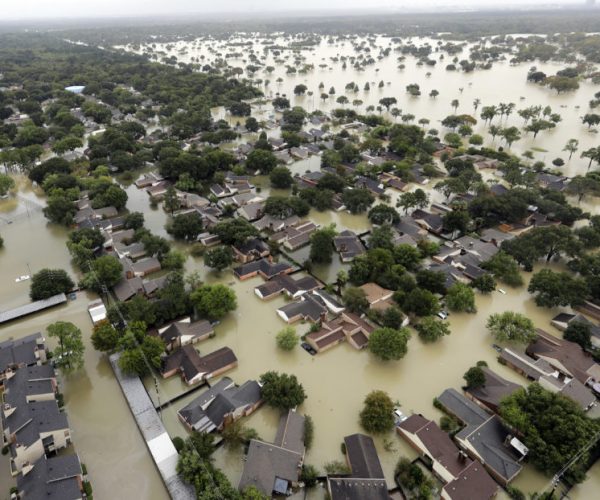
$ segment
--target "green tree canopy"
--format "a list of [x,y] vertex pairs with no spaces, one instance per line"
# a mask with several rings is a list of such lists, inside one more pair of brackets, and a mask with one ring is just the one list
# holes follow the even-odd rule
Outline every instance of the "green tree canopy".
[[35,301],[49,298],[60,293],[66,293],[74,288],[74,284],[67,272],[61,269],[43,269],[33,275],[31,283],[30,294],[31,299]]
[[52,351],[54,363],[65,372],[69,372],[83,367],[84,361],[84,353],[85,347],[83,343],[81,330],[72,323],[63,321],[58,321],[47,326],[47,330],[49,337],[56,339],[57,347]]
[[398,360],[404,357],[408,351],[407,343],[410,338],[410,331],[406,328],[395,329],[385,327],[374,330],[369,337],[369,350],[378,357],[384,361],[393,360]]
[[393,429],[394,425],[394,418],[393,414],[394,406],[393,402],[386,392],[379,390],[374,390],[365,397],[363,408],[360,413],[360,422],[362,427],[368,432],[377,434],[387,432]]
[[260,380],[262,387],[261,393],[264,400],[267,404],[283,411],[287,411],[300,405],[306,399],[306,395],[302,386],[298,381],[295,375],[289,375],[284,373],[280,374],[274,371],[269,371],[260,376]]
[[221,319],[229,312],[235,310],[237,306],[237,302],[235,292],[226,286],[221,284],[204,285],[192,293],[190,298],[200,315],[212,321]]
[[532,320],[522,314],[511,311],[507,311],[503,313],[497,313],[490,315],[487,321],[486,326],[495,338],[501,342],[511,342],[528,343],[534,340],[537,336]]

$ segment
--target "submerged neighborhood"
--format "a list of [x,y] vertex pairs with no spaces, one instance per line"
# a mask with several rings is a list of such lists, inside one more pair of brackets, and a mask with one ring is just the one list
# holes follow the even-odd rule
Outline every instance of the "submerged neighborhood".
[[600,257],[599,34],[600,11],[591,4],[585,9],[489,13],[322,17],[312,28],[304,18],[160,24],[44,28],[4,27],[0,31],[0,371],[1,420],[0,498],[73,500],[97,498],[252,499],[290,498],[344,500],[431,499],[457,500],[593,498],[600,486]]

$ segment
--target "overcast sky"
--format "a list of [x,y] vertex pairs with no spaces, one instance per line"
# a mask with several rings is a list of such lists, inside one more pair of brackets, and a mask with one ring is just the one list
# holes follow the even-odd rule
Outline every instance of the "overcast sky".
[[81,17],[146,16],[160,14],[179,15],[189,13],[217,13],[234,12],[238,13],[274,11],[281,12],[292,10],[296,11],[322,9],[374,9],[380,7],[398,9],[425,10],[440,6],[460,6],[470,8],[487,8],[497,6],[514,6],[520,4],[543,6],[552,5],[583,5],[586,0],[324,0],[216,0],[101,0],[97,1],[81,0],[0,0],[0,20],[30,19],[72,17]]

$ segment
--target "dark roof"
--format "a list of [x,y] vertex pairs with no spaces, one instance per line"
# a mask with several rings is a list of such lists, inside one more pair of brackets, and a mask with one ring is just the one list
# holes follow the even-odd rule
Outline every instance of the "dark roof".
[[175,322],[170,325],[163,331],[159,334],[162,340],[167,343],[170,343],[182,336],[187,336],[200,337],[212,334],[214,331],[211,323],[206,320],[202,320],[194,322],[180,321]]
[[521,387],[520,385],[509,381],[503,378],[488,368],[486,367],[482,367],[485,377],[485,382],[484,386],[475,388],[467,389],[467,392],[473,397],[492,410],[498,407],[502,399],[512,394]]
[[82,495],[78,478],[82,474],[82,470],[79,458],[76,454],[56,456],[48,459],[44,456],[34,463],[32,470],[25,475],[21,474],[17,475],[17,487],[23,498],[29,500],[73,500],[80,499]]
[[274,263],[269,261],[268,259],[260,259],[237,267],[233,269],[234,275],[239,278],[258,272],[264,275],[266,279],[270,279],[279,274],[291,271],[293,269],[291,265],[283,262]]
[[480,425],[487,420],[491,416],[486,411],[482,409],[476,404],[465,397],[454,389],[447,389],[436,399],[445,407],[447,411],[455,416],[464,424],[468,426],[476,426]]
[[318,297],[312,295],[306,294],[301,297],[302,300],[296,301],[281,307],[278,310],[285,314],[290,319],[298,316],[313,321],[317,321],[320,319],[321,315],[327,312],[326,306],[322,304]]
[[226,415],[237,409],[255,405],[261,400],[261,393],[259,384],[255,381],[251,380],[238,387],[234,386],[230,378],[225,377],[216,384],[179,411],[179,415],[191,426],[196,430],[208,433],[222,424]]
[[451,474],[455,477],[472,461],[463,456],[456,445],[452,441],[447,434],[439,428],[435,422],[426,419],[419,415],[412,415],[398,426],[399,428],[417,436],[425,447],[424,451],[432,458],[438,462]]
[[8,369],[22,365],[29,365],[37,363],[36,351],[44,346],[44,340],[41,333],[35,333],[16,340],[8,340],[0,343],[0,373],[4,372]]
[[280,417],[280,419],[274,443],[277,446],[303,454],[304,452],[304,439],[305,417],[295,411],[289,410],[287,414]]
[[478,461],[474,461],[465,468],[456,479],[447,484],[443,489],[451,500],[489,500],[495,496],[499,487]]
[[390,500],[386,483],[384,479],[368,479],[344,477],[328,477],[328,485],[331,496],[331,500]]
[[353,434],[344,438],[347,456],[350,463],[353,477],[364,479],[368,478],[375,479],[384,479],[384,474],[372,438],[363,434]]
[[51,307],[65,303],[67,301],[67,297],[63,292],[47,299],[35,301],[15,308],[7,311],[0,312],[0,324],[14,320],[24,316],[38,312]]
[[230,348],[226,347],[221,348],[205,356],[201,356],[195,348],[191,345],[186,345],[172,353],[163,360],[163,372],[167,372],[175,369],[180,369],[187,381],[191,380],[199,374],[203,373],[207,375],[215,372],[237,361],[236,356]]
[[267,443],[253,439],[250,443],[239,486],[240,490],[252,485],[265,495],[271,497],[278,481],[277,490],[281,491],[289,486],[289,483],[297,481],[302,459],[302,454]]
[[542,357],[555,360],[567,370],[569,374],[578,379],[581,383],[585,384],[591,376],[588,372],[596,364],[592,357],[583,351],[578,344],[562,339],[553,336],[537,328],[538,337],[535,342],[531,343],[526,350],[527,354],[535,358]]

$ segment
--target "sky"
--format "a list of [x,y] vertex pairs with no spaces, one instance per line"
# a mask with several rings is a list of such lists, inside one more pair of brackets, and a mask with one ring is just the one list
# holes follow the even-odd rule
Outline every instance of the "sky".
[[489,8],[498,6],[509,7],[526,4],[530,6],[583,5],[586,0],[325,0],[217,0],[102,0],[98,1],[80,0],[0,0],[0,20],[96,17],[127,17],[159,15],[167,15],[176,16],[190,13],[199,14],[263,12],[310,11],[327,9],[334,10],[366,9],[373,10],[380,8],[403,10],[429,10],[441,7],[457,6],[474,9]]

